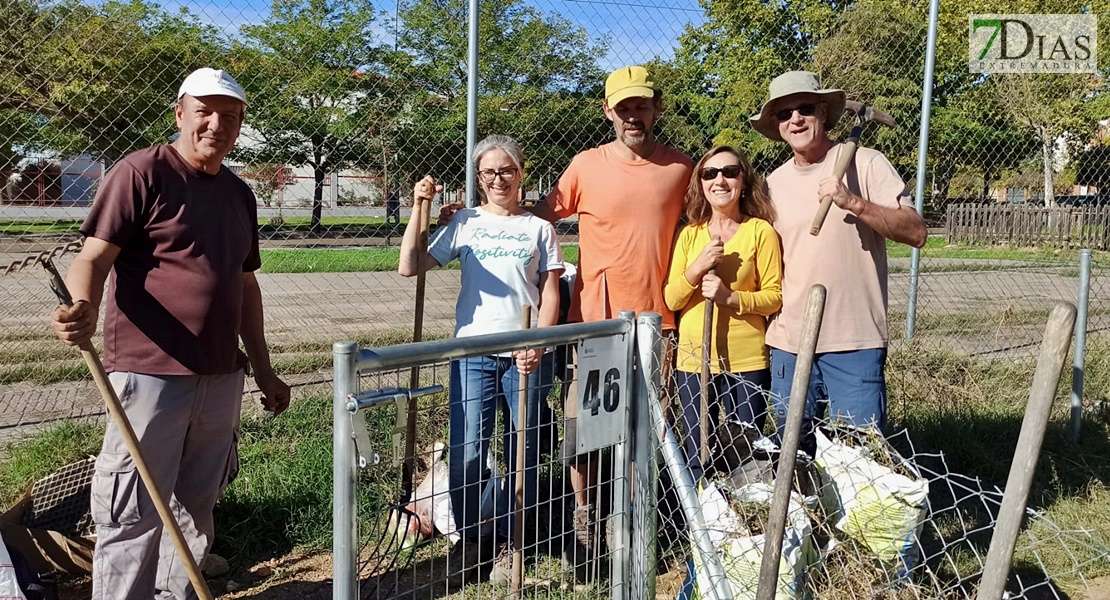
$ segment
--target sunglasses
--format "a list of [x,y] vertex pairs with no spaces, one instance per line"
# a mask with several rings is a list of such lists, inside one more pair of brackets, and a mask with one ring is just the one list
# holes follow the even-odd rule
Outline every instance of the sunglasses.
[[723,174],[726,179],[737,179],[741,173],[741,165],[728,165],[723,167],[713,167],[703,168],[701,171],[700,176],[702,180],[709,181],[716,179],[719,174]]
[[802,116],[805,117],[814,115],[816,111],[816,104],[812,103],[806,103],[793,108],[786,108],[779,110],[774,114],[779,121],[785,121],[790,120],[795,110]]

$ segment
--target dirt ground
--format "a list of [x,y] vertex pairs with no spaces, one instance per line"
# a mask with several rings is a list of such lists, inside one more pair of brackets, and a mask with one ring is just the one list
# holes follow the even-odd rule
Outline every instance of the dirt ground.
[[[216,597],[225,600],[291,600],[331,598],[332,590],[331,576],[332,572],[331,556],[327,553],[311,555],[295,552],[283,557],[259,562],[246,569],[240,569],[226,577],[209,580],[210,589]],[[681,586],[685,573],[680,569],[673,569],[658,575],[656,600],[673,599]],[[68,582],[60,591],[59,600],[87,600],[90,595],[90,585],[87,577],[79,580]],[[1089,595],[1085,597],[1065,597],[1071,600],[1110,600],[1110,576],[1088,580]],[[467,594],[438,595],[429,590],[426,597],[463,598]]]
[[[283,557],[259,562],[247,568],[238,570],[225,577],[209,580],[210,589],[216,597],[225,600],[291,600],[332,598],[332,569],[331,554],[323,553],[314,555],[295,552]],[[683,582],[684,573],[681,569],[674,569],[657,577],[657,599],[673,599]],[[91,593],[91,585],[88,577],[66,582],[60,590],[59,600],[87,600]],[[426,597],[462,598],[468,594],[439,595],[433,590],[426,590]]]

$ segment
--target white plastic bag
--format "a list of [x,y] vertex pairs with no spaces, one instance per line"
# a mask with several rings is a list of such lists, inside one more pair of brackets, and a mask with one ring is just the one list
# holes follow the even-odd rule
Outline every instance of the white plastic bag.
[[920,476],[913,464],[903,460],[888,444],[884,449],[910,476],[898,473],[874,460],[866,447],[849,445],[829,438],[819,429],[816,433],[817,444],[816,459],[823,481],[822,503],[834,526],[869,549],[880,561],[898,571],[901,576],[908,574],[917,561],[920,550],[917,542],[928,508],[928,481]]
[[[774,491],[770,485],[760,482],[729,490],[722,489],[723,481],[707,484],[699,495],[703,514],[713,546],[720,556],[735,599],[755,599],[757,591],[765,538],[765,534],[750,535],[741,515],[737,514],[726,497],[727,492],[740,501],[770,506]],[[805,585],[809,570],[818,558],[812,539],[812,528],[801,498],[792,493],[790,498],[779,568],[779,578],[775,593],[776,600],[790,600],[807,597]],[[694,550],[693,559],[698,590],[709,583],[699,552]],[[693,598],[700,597],[696,590]]]
[[0,538],[0,598],[15,600],[26,600],[26,597],[21,590],[18,584],[15,570],[11,556],[2,538]]
[[[422,540],[430,537],[436,532],[447,536],[452,544],[456,543],[460,538],[454,518],[450,494],[450,476],[446,456],[446,445],[437,441],[433,447],[431,468],[414,491],[412,500],[405,507],[415,518],[403,511],[392,510],[390,517],[390,527],[403,538],[402,547],[407,548]],[[480,500],[479,518],[480,522],[480,537],[492,533],[495,514],[504,514],[507,506],[506,481],[500,474],[496,461],[491,457],[487,462],[490,469],[489,479]]]

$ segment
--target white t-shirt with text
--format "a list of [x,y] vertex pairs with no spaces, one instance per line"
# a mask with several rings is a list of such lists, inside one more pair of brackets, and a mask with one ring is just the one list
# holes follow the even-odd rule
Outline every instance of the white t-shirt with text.
[[532,306],[532,327],[536,326],[540,301],[539,281],[542,273],[564,268],[561,250],[552,224],[529,213],[507,216],[493,214],[480,207],[459,210],[447,225],[437,230],[429,245],[429,252],[441,266],[456,258],[461,262],[461,287],[456,307],[455,338],[519,330],[523,305]]

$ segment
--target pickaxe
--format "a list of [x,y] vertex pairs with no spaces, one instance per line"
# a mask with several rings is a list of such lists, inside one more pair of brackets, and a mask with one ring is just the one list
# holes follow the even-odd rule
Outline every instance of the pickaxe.
[[[839,151],[833,173],[834,177],[839,180],[843,178],[855,154],[864,124],[870,120],[892,128],[896,127],[896,123],[892,117],[880,110],[858,101],[848,100],[845,105],[845,112],[851,111],[855,116],[856,121],[847,140],[842,144],[843,148]],[[819,234],[833,201],[832,196],[824,196],[811,227],[810,233],[814,236]]]

